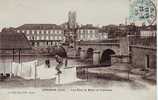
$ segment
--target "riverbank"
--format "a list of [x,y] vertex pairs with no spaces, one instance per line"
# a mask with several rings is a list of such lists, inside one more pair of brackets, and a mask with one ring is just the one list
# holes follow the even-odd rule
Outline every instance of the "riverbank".
[[120,63],[116,64],[115,64],[109,67],[104,67],[106,66],[95,68],[90,68],[86,69],[86,72],[84,73],[88,74],[85,76],[89,79],[94,78],[101,78],[106,80],[106,79],[110,80],[123,81],[133,81],[138,80],[144,82],[146,82],[150,84],[156,84],[156,69],[151,69],[148,71],[142,71],[142,68],[136,67],[138,68],[133,67],[129,64],[125,63],[119,64]]
[[[143,86],[143,84],[154,86],[156,85],[156,80],[148,80],[147,77],[145,79],[142,75],[133,73],[132,74],[132,70],[129,74],[128,72],[129,72],[126,64],[117,64],[110,67],[106,67],[90,68],[88,70],[86,69],[85,73],[79,73],[83,75],[77,77],[81,80],[73,82],[61,85],[59,85],[55,84],[55,78],[51,79],[31,79],[27,80],[20,77],[12,77],[11,79],[7,79],[3,81],[0,81],[0,88],[15,88],[36,87],[40,87],[38,88],[45,87],[50,87],[62,86],[66,87],[77,86],[83,86],[83,87],[88,85],[94,87],[92,86],[103,87],[110,87],[113,85],[109,85],[109,83],[114,84],[116,83],[123,84],[125,83],[131,85],[131,86],[134,85],[133,89],[134,88],[142,88]],[[78,72],[77,73],[78,75]]]

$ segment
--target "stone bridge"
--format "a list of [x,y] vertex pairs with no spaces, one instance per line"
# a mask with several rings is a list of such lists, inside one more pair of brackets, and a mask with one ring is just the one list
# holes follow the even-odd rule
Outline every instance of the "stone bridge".
[[76,48],[69,48],[66,46],[64,47],[67,53],[68,57],[76,57],[76,56],[80,58],[82,60],[90,60],[92,61],[94,65],[103,64],[110,64],[110,66],[112,62],[118,60],[118,58],[127,57],[129,54],[128,50],[129,52],[128,39],[126,38],[122,38],[118,39],[109,40],[99,41],[81,41],[76,43]]
[[127,38],[120,38],[122,39],[108,40],[100,42],[87,42],[81,41],[83,42],[78,42],[76,46],[76,53],[80,58],[81,59],[83,60],[88,58],[92,58],[93,62],[93,64],[111,64],[112,58],[116,58],[117,55],[117,57],[120,56],[127,56],[128,54],[128,42]]

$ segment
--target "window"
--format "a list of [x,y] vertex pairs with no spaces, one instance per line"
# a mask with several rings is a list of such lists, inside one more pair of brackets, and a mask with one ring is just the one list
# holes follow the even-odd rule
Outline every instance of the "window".
[[103,35],[104,39],[105,39],[109,38],[107,37],[107,33],[104,33]]
[[95,39],[95,33],[92,34],[93,39]]
[[31,37],[27,36],[27,39],[30,40],[30,38]]
[[39,34],[39,30],[36,30],[37,34]]
[[61,36],[61,40],[64,40],[64,36]]
[[53,34],[53,30],[50,30],[50,33]]
[[89,30],[86,30],[86,33],[89,33]]
[[153,31],[152,36],[156,37],[154,36],[156,36],[156,31]]
[[91,28],[90,33],[94,33],[94,30],[92,29]]
[[44,36],[41,36],[41,40],[44,40]]
[[90,33],[94,33],[94,31],[92,30],[90,30]]
[[98,30],[94,30],[94,33],[98,33]]
[[54,34],[58,33],[56,31],[58,30],[54,30]]
[[32,36],[32,40],[36,39],[34,37],[34,36]]
[[59,32],[59,30],[57,30],[57,35]]
[[49,38],[50,37],[46,36],[46,40],[49,40]]
[[36,40],[36,37],[34,36],[31,37],[33,38],[31,39]]
[[41,30],[41,34],[44,34],[44,30]]
[[62,30],[59,30],[59,34],[63,33],[62,32]]
[[83,35],[80,35],[80,39],[83,39]]
[[54,39],[57,40],[57,36],[55,36]]
[[91,30],[87,30],[87,33],[91,33]]
[[17,30],[17,33],[20,33],[20,30]]
[[30,31],[28,30],[26,30],[26,34],[29,34]]
[[58,30],[55,30],[55,34],[58,34]]
[[88,33],[87,35],[87,39],[89,39],[90,38]]
[[50,36],[50,40],[53,40],[53,36]]
[[60,39],[58,40],[62,40],[61,36],[57,37]]
[[83,30],[80,30],[80,33],[83,33]]
[[37,36],[37,40],[39,40],[39,36]]
[[48,32],[50,31],[46,30],[46,34],[50,33]]
[[59,40],[59,36],[57,36],[57,40]]
[[34,30],[32,30],[32,34],[34,34]]
[[61,30],[58,30],[58,34],[61,34]]
[[26,32],[24,31],[26,30],[22,30],[22,33]]

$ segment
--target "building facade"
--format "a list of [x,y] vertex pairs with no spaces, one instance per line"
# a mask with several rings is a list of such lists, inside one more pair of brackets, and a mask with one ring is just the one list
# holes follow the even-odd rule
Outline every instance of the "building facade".
[[82,26],[78,28],[77,33],[77,39],[78,41],[82,41],[97,40],[103,40],[108,38],[108,33],[107,33],[99,28],[97,27],[92,26],[94,25],[88,24],[86,25],[80,25]]
[[64,30],[59,26],[55,24],[24,24],[24,25],[17,27],[16,30],[18,33],[22,33],[21,32],[25,34],[27,38],[30,42],[32,46],[37,47],[47,47],[57,45],[61,43],[63,43],[64,39],[65,39],[64,34]]
[[142,27],[140,30],[140,36],[143,37],[156,37],[156,26],[151,25],[151,26],[146,27]]
[[149,26],[147,27],[141,27],[140,34],[140,36],[137,36],[129,38],[130,42],[129,40],[130,45],[129,48],[130,54],[130,58],[131,64],[138,67],[142,67],[143,69],[147,69],[156,68],[156,50],[157,52],[156,43],[156,25],[154,29],[153,26]]

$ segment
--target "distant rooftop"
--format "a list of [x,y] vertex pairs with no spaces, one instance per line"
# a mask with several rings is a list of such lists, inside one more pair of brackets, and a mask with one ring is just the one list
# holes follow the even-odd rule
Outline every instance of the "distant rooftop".
[[82,26],[78,29],[99,29],[99,28],[92,25],[92,24],[89,24],[85,25],[80,25]]
[[157,27],[156,25],[152,25],[148,26],[144,26],[140,27],[141,30],[148,31],[156,31]]
[[17,29],[23,29],[36,30],[41,29],[45,30],[50,29],[62,29],[61,26],[54,24],[25,24],[16,28]]

